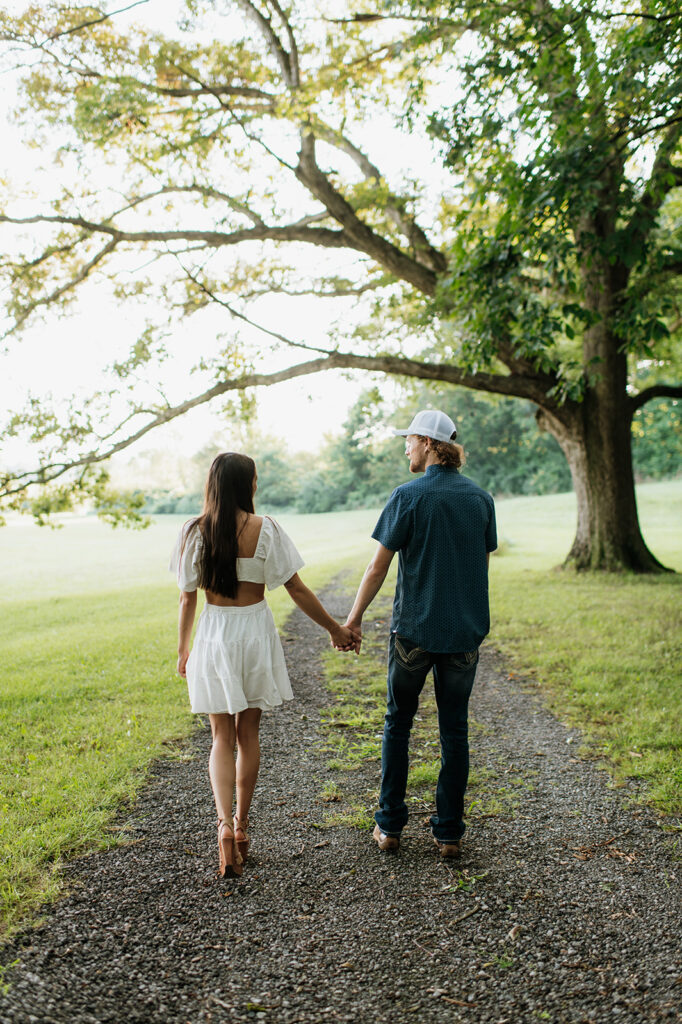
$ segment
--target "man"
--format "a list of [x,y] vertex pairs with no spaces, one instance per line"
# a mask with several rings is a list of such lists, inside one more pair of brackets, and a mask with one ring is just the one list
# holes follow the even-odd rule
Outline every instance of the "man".
[[397,488],[391,496],[372,534],[379,546],[364,575],[346,625],[360,638],[363,614],[380,589],[396,551],[400,559],[389,641],[387,707],[383,736],[381,792],[373,837],[381,850],[396,850],[409,815],[405,801],[410,731],[426,676],[433,669],[441,748],[441,764],[436,793],[436,813],[429,819],[435,841],[443,857],[459,857],[464,830],[463,813],[469,766],[468,733],[468,703],[478,663],[478,647],[489,630],[488,579],[489,555],[497,546],[493,497],[457,471],[464,461],[463,447],[455,443],[456,425],[445,413],[435,410],[419,411],[407,429],[393,432],[405,438],[410,472],[426,474]]

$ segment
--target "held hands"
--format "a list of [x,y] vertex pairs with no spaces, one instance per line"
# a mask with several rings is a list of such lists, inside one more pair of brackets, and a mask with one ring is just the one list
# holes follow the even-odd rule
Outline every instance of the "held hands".
[[337,650],[345,652],[353,651],[359,655],[362,639],[362,632],[360,623],[353,622],[349,619],[344,626],[338,625],[337,629],[331,634],[331,638],[332,646]]
[[357,654],[359,653],[362,637],[361,630],[351,628],[347,625],[343,626],[337,624],[336,628],[330,632],[332,646],[337,650],[345,652],[353,651]]
[[354,640],[353,650],[355,651],[356,655],[359,655],[362,641],[362,637],[361,618],[353,619],[349,616],[345,624],[346,628],[348,628],[353,636]]

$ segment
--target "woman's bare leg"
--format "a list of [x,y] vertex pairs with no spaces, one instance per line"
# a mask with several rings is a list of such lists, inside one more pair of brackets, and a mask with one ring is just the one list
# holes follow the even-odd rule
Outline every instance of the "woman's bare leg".
[[236,733],[238,749],[236,765],[236,799],[237,803],[236,816],[240,821],[245,821],[248,817],[259,769],[260,758],[259,728],[262,711],[257,708],[248,708],[236,715]]
[[219,820],[231,821],[235,780],[235,768],[234,751],[236,728],[234,714],[209,714],[213,740],[209,760],[209,774]]

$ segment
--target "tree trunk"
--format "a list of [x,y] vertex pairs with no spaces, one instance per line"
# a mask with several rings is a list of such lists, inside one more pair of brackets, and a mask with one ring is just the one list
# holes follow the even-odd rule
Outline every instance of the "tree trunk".
[[537,416],[539,425],[550,432],[560,444],[570,466],[577,503],[577,525],[575,538],[564,564],[580,570],[629,571],[640,573],[655,573],[668,571],[647,548],[641,533],[637,512],[631,454],[630,419],[623,407],[622,415],[609,415],[596,389],[587,393],[582,403],[562,409],[560,421],[556,414],[540,408]]
[[[554,411],[540,408],[537,421],[554,435],[564,452],[570,467],[577,500],[577,527],[574,541],[564,564],[580,570],[627,571],[639,573],[659,573],[667,570],[648,549],[641,534],[636,503],[631,445],[631,411],[627,390],[627,357],[621,341],[611,330],[613,313],[627,281],[627,268],[623,265],[612,265],[602,254],[590,251],[582,263],[585,304],[595,315],[595,322],[586,329],[583,341],[583,361],[586,385],[582,401],[569,401]],[[613,228],[614,218],[607,202],[596,223],[589,219],[582,225],[580,234],[602,236]],[[605,227],[604,216],[613,222]]]

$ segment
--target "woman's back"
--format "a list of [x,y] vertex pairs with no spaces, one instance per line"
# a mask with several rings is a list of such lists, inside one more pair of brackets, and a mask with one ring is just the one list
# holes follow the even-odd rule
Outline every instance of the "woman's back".
[[[266,586],[270,591],[292,579],[304,563],[293,543],[281,526],[271,517],[242,513],[237,525],[236,594],[230,598],[205,587],[208,604],[226,607],[247,606],[263,600]],[[172,558],[170,568],[177,576],[180,589],[187,592],[195,591],[200,584],[203,539],[200,524],[195,520],[186,524],[180,532]]]
[[252,514],[244,513],[244,517],[238,523],[237,529],[238,537],[238,556],[240,559],[245,558],[251,558],[255,556],[263,525],[264,517]]
[[241,578],[242,575],[253,575],[248,573],[240,573],[240,561],[254,558],[258,548],[264,521],[263,517],[245,513],[237,525],[238,539],[238,565],[237,572],[239,580],[236,598],[228,598],[208,590],[206,592],[207,603],[222,606],[246,606],[260,602],[264,598],[265,588],[265,583]]

